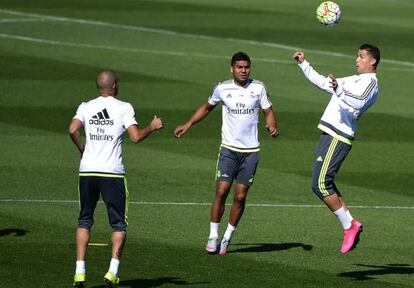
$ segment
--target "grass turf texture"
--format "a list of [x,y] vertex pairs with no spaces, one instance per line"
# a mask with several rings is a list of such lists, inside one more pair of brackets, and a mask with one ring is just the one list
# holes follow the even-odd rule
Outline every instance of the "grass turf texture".
[[[3,0],[0,4],[0,112],[1,158],[0,207],[1,287],[67,287],[71,285],[74,269],[74,231],[78,212],[77,183],[78,154],[66,134],[67,126],[79,103],[95,96],[94,78],[101,69],[109,67],[117,71],[121,80],[120,97],[134,104],[138,121],[145,126],[155,113],[165,118],[165,128],[137,146],[127,143],[124,148],[131,202],[129,235],[120,271],[121,287],[354,287],[411,287],[414,271],[412,238],[413,200],[413,99],[410,85],[414,72],[413,18],[414,6],[410,1],[354,1],[338,2],[343,12],[343,20],[331,30],[317,24],[314,13],[319,1],[238,1],[236,8],[233,1],[43,1]],[[273,207],[249,206],[234,237],[229,254],[223,257],[207,256],[203,250],[208,232],[209,206],[214,190],[213,176],[220,138],[220,111],[215,111],[178,141],[172,137],[172,130],[189,116],[208,96],[216,82],[229,78],[229,57],[238,50],[247,52],[253,59],[252,76],[266,82],[278,115],[281,135],[277,140],[269,138],[261,125],[262,154],[255,183],[248,198],[248,204],[321,205],[309,188],[313,154],[320,134],[315,127],[329,98],[310,85],[290,58],[295,47],[303,47],[307,57],[319,72],[343,76],[353,74],[356,49],[364,42],[374,43],[381,48],[383,58],[379,67],[380,98],[367,114],[363,116],[353,149],[340,171],[337,182],[350,205],[371,208],[353,208],[352,213],[366,225],[358,249],[345,256],[340,255],[341,230],[337,221],[325,207]],[[100,287],[109,262],[110,248],[91,246],[87,266],[87,287]],[[109,230],[103,205],[98,205],[92,239],[93,243],[109,243]],[[208,205],[159,205],[160,202],[203,203]],[[374,210],[374,206],[410,207],[410,209],[384,208]],[[23,199],[53,201],[49,202],[14,201]],[[334,56],[323,51],[342,53]]]

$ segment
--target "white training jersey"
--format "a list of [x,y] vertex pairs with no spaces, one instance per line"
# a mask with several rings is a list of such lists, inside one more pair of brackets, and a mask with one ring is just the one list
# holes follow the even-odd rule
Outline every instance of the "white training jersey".
[[121,174],[125,173],[122,157],[122,150],[123,134],[129,126],[136,124],[135,115],[132,105],[126,102],[122,101],[110,96],[105,97],[100,96],[90,101],[82,103],[78,108],[74,118],[79,119],[82,123],[84,127],[86,139],[85,149],[80,164],[79,172],[95,172]]
[[375,101],[378,95],[378,82],[376,77],[376,73],[365,73],[337,79],[338,86],[335,92],[330,83],[331,79],[317,73],[309,63],[305,60],[299,65],[305,75],[311,82],[322,90],[331,94],[331,100],[327,106],[318,126],[319,129],[336,138],[346,143],[350,144],[354,137],[357,127],[356,121],[361,117],[362,113],[368,109]]
[[258,130],[259,114],[260,109],[266,109],[272,106],[266,87],[262,82],[255,80],[249,79],[245,86],[239,86],[232,79],[218,84],[215,88],[212,95],[208,98],[208,103],[214,106],[221,102],[222,104],[222,145],[230,149],[248,149],[259,150]]

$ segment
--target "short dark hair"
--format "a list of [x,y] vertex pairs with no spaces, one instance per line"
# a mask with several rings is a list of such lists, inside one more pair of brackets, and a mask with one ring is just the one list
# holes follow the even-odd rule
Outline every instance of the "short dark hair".
[[231,59],[231,66],[233,66],[234,65],[236,61],[248,61],[250,65],[251,61],[250,58],[246,53],[242,52],[238,52],[234,54]]
[[375,60],[376,58],[376,63],[374,64],[375,68],[376,68],[380,61],[380,52],[379,48],[373,45],[369,44],[362,44],[359,49],[367,51]]

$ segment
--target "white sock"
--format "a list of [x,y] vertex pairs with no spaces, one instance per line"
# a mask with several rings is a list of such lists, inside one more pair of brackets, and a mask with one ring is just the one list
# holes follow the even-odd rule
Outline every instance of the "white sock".
[[346,213],[348,217],[350,220],[351,221],[354,219],[350,213],[348,209],[346,212]]
[[109,269],[109,272],[112,272],[115,276],[117,275],[120,262],[120,260],[119,259],[111,258]]
[[209,239],[212,238],[218,238],[218,232],[220,224],[221,223],[218,223],[210,222],[210,232]]
[[346,230],[350,228],[351,226],[351,221],[348,216],[344,208],[342,207],[337,210],[333,212],[338,218],[342,225],[344,230]]
[[85,274],[86,268],[85,270],[86,264],[85,266],[85,261],[81,260],[83,261],[76,261],[76,267],[75,274]]
[[223,237],[224,238],[228,240],[230,240],[234,231],[236,230],[236,226],[234,226],[229,223],[228,224],[227,228]]

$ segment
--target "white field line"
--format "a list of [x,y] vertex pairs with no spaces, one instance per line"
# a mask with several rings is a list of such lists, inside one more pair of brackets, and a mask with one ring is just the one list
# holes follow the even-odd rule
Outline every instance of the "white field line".
[[[145,32],[161,34],[172,36],[215,41],[226,41],[234,43],[250,44],[250,45],[275,48],[291,51],[302,50],[302,48],[278,43],[264,42],[244,39],[226,38],[221,38],[210,36],[176,32],[174,31],[137,26],[98,21],[81,19],[55,16],[21,12],[12,10],[0,9],[0,13],[20,16],[40,18],[50,20],[67,22],[90,25],[124,29]],[[311,49],[303,49],[310,53],[345,58],[354,58],[355,56],[348,55],[341,53]],[[412,67],[414,67],[414,63],[412,62],[387,59],[380,59],[383,62],[402,65]]]
[[32,19],[28,18],[24,19],[19,19],[13,18],[11,19],[0,19],[0,23],[8,23],[25,22],[43,22],[48,20],[40,18]]
[[[0,38],[5,38],[23,41],[32,42],[50,45],[63,46],[83,48],[98,49],[107,50],[128,52],[137,53],[142,53],[157,54],[174,56],[185,57],[210,58],[217,59],[228,59],[228,56],[224,56],[208,54],[198,53],[190,53],[164,50],[128,48],[112,46],[77,43],[57,41],[31,37],[14,35],[8,34],[0,33]],[[293,61],[273,59],[259,58],[254,58],[253,60],[261,62],[271,63],[286,64],[294,64]]]
[[[166,206],[210,206],[212,203],[202,202],[159,202],[137,201],[129,201],[129,204],[136,205],[143,205]],[[80,202],[77,200],[70,200],[36,199],[0,199],[0,203],[46,203],[53,204],[72,203],[77,204]],[[245,206],[252,207],[259,207],[282,208],[325,208],[325,205],[318,205],[296,204],[274,204],[270,203],[264,204],[256,203],[250,203]],[[414,207],[410,206],[380,206],[358,205],[353,206],[351,204],[349,208],[370,209],[378,209],[401,210],[414,210]],[[227,204],[225,205],[229,206],[232,204]],[[98,201],[101,203],[103,201]]]
[[[183,57],[206,58],[213,59],[228,60],[228,56],[199,53],[194,53],[180,52],[168,50],[143,49],[131,48],[127,48],[114,46],[87,44],[80,43],[66,42],[23,36],[0,33],[0,38],[4,38],[30,42],[51,45],[61,46],[82,48],[93,49],[98,49],[116,51],[120,51],[134,53],[142,53]],[[273,59],[263,58],[253,58],[252,56],[252,60],[259,62],[279,64],[295,65],[294,61],[288,60]],[[414,72],[413,68],[391,67],[382,67],[381,69],[389,70],[400,71]],[[329,65],[325,63],[313,62],[313,64],[321,66],[326,66]]]

